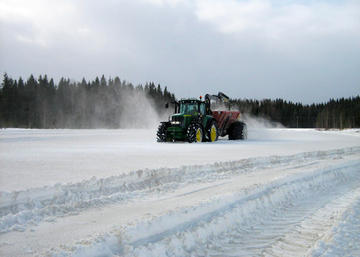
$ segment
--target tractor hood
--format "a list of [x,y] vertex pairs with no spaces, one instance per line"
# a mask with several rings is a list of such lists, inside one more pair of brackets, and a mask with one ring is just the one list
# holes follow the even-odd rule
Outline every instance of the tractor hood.
[[191,115],[182,113],[176,113],[178,114],[173,114],[171,118],[171,122],[172,126],[181,125],[189,124],[191,119]]

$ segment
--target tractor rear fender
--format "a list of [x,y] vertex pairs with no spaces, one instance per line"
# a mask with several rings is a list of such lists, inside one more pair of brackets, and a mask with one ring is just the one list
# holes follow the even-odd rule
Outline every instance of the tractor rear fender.
[[209,129],[213,121],[215,121],[217,125],[217,121],[214,117],[210,117],[212,118],[209,118],[206,124],[206,125],[205,129]]
[[204,131],[204,127],[202,123],[200,122],[198,121],[200,120],[193,120],[189,123],[192,124],[199,124]]
[[213,117],[210,116],[207,120],[204,130],[204,132],[206,139],[210,139],[209,138],[210,135],[208,134],[210,130],[210,128],[213,122],[215,122],[217,125],[217,120]]

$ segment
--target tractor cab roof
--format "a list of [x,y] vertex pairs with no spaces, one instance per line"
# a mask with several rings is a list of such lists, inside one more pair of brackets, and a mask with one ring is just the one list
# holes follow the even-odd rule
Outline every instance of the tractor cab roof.
[[180,101],[201,101],[199,99],[195,98],[181,98]]
[[179,103],[183,104],[188,103],[204,103],[204,101],[199,100],[201,99],[193,98],[181,98],[183,99],[179,100]]

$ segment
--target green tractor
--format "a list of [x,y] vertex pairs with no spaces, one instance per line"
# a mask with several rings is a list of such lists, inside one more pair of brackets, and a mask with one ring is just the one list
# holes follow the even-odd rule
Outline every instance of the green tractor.
[[[238,111],[211,111],[210,106],[211,100],[222,102],[229,102],[229,97],[222,93],[220,91],[218,95],[211,95],[207,94],[204,102],[200,96],[200,99],[182,99],[178,101],[172,102],[175,106],[175,111],[170,120],[165,122],[161,122],[158,128],[157,135],[157,142],[186,141],[190,143],[197,142],[212,142],[217,141],[219,136],[225,137],[224,136],[228,135],[230,140],[235,140],[239,139],[243,140],[247,139],[247,128],[245,123],[240,120],[241,113]],[[168,103],[164,107],[169,108]]]

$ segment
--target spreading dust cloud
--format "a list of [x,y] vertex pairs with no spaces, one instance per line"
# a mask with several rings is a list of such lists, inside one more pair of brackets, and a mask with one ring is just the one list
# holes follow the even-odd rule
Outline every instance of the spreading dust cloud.
[[124,129],[156,129],[160,122],[161,121],[167,120],[171,112],[171,110],[169,115],[169,110],[164,108],[162,112],[157,111],[155,105],[154,100],[149,97],[144,91],[136,91],[129,92],[123,100],[124,109],[120,118],[119,116],[119,128]]

